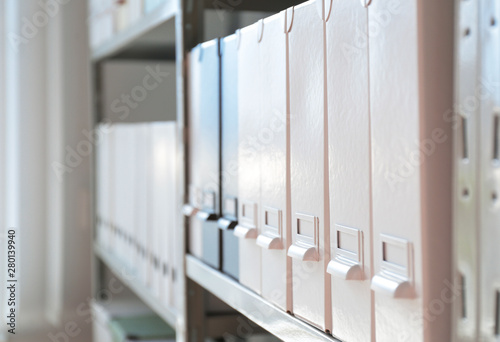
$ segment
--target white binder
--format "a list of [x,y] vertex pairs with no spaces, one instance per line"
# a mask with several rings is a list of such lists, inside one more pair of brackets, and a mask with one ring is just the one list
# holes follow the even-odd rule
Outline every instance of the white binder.
[[328,127],[330,200],[331,259],[327,270],[332,276],[332,333],[341,340],[362,342],[371,340],[372,309],[370,283],[372,275],[371,262],[371,191],[371,170],[368,45],[353,46],[360,35],[368,35],[368,9],[356,1],[333,1],[326,23]]
[[135,218],[136,235],[135,233],[136,244],[135,249],[138,253],[134,256],[137,272],[141,282],[148,285],[152,285],[150,281],[151,274],[154,270],[150,261],[149,253],[153,242],[155,241],[152,235],[154,230],[153,223],[154,212],[153,210],[152,192],[154,188],[152,168],[151,131],[150,124],[146,123],[136,124],[137,138],[136,144],[137,148],[135,166],[137,169],[137,175],[135,181],[137,185],[136,200],[137,205],[135,209],[136,213]]
[[326,134],[327,130],[327,115],[325,106],[324,27],[324,13],[322,2],[309,1],[287,11],[287,22],[289,53],[290,112],[291,179],[291,226],[292,236],[291,245],[288,250],[288,256],[293,257],[293,314],[326,331],[331,331],[331,300],[330,275],[325,272],[330,259],[329,244],[330,238],[328,212],[328,184],[324,178],[328,176]]
[[221,67],[221,164],[222,208],[221,212],[222,216],[218,221],[218,225],[222,232],[222,263],[221,267],[223,272],[237,279],[239,278],[239,242],[238,238],[234,236],[234,229],[237,223],[238,197],[238,68],[238,35],[233,34],[222,39],[220,43]]
[[132,252],[133,248],[131,237],[134,233],[136,221],[135,220],[135,210],[136,170],[135,166],[136,158],[136,131],[134,125],[128,124],[115,124],[115,131],[114,151],[115,155],[115,175],[114,180],[115,202],[114,200],[115,207],[114,211],[115,217],[114,221],[117,229],[117,254],[124,263],[125,266],[131,268],[133,264]]
[[199,163],[201,160],[201,151],[198,147],[201,143],[201,137],[199,133],[203,128],[201,125],[200,114],[200,84],[201,80],[199,58],[201,49],[199,45],[191,50],[188,59],[188,88],[189,86],[188,94],[189,102],[188,100],[189,133],[188,156],[189,160],[188,177],[189,190],[188,195],[188,202],[182,210],[188,221],[188,240],[189,252],[200,259],[202,258],[203,234],[201,222],[195,217],[202,204],[202,182]]
[[164,305],[171,306],[172,282],[172,275],[174,255],[173,249],[174,245],[175,213],[176,209],[175,194],[175,181],[173,177],[175,173],[175,122],[157,122],[152,124],[151,131],[151,138],[152,164],[151,162],[153,188],[152,189],[152,228],[158,231],[158,238],[156,242],[159,249],[158,253],[159,263],[158,271],[159,273],[158,281],[160,299]]
[[96,184],[97,192],[97,210],[96,217],[97,221],[96,234],[97,243],[104,249],[109,250],[111,246],[110,240],[111,236],[111,205],[112,199],[110,191],[111,191],[111,148],[110,135],[108,132],[111,128],[111,126],[102,124],[97,129],[102,132],[100,143],[97,147],[97,180]]
[[200,209],[196,216],[198,220],[202,221],[203,237],[202,260],[216,269],[220,269],[220,251],[221,233],[216,222],[220,216],[220,174],[221,170],[220,157],[220,56],[219,39],[215,39],[200,44],[198,58],[200,77],[198,87],[200,87],[199,94],[199,114],[198,119],[201,130],[192,133],[199,135],[199,143],[196,147],[199,151],[194,171],[200,174],[200,185],[202,192],[202,201]]
[[451,228],[452,224],[451,185],[452,164],[451,126],[444,116],[447,111],[453,110],[453,46],[452,41],[453,3],[427,0],[412,0],[397,4],[373,0],[369,6],[369,23],[377,22],[377,34],[369,35],[371,136],[372,142],[373,274],[371,285],[375,298],[375,330],[376,340],[450,341],[450,302],[443,298],[443,293],[450,296],[451,262]]
[[284,28],[286,21],[286,12],[284,11],[270,17],[260,20],[257,24],[259,36],[259,72],[261,76],[260,84],[261,120],[262,149],[260,170],[261,178],[261,207],[259,213],[259,224],[260,232],[256,242],[262,249],[262,296],[282,309],[291,311],[291,301],[287,304],[287,298],[291,298],[291,280],[288,275],[291,271],[291,259],[286,256],[290,233],[289,207],[290,203],[289,144],[289,119],[287,101],[287,63],[286,34]]
[[239,197],[238,224],[233,232],[239,239],[239,267],[240,283],[261,294],[261,248],[255,243],[261,228],[259,224],[261,184],[260,167],[260,158],[262,151],[257,150],[262,120],[260,97],[260,82],[258,46],[259,40],[258,24],[253,24],[238,31],[239,38],[238,61],[238,97],[239,101],[238,108],[238,137],[239,141],[238,152],[238,193]]

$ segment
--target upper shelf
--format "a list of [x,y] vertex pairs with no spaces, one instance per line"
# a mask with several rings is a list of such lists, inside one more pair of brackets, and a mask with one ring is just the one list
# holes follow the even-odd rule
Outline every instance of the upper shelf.
[[306,1],[307,0],[275,0],[271,1],[267,0],[254,0],[250,1],[238,0],[234,1],[216,0],[205,0],[205,8],[221,10],[234,11],[253,11],[274,12],[278,12],[284,10],[288,8]]
[[[109,39],[93,50],[91,54],[92,61],[96,62],[108,58],[117,56],[125,51],[130,50],[130,55],[137,55],[142,50],[149,52],[153,46],[157,52],[159,47],[173,45],[175,42],[175,27],[174,18],[178,11],[177,1],[171,0],[166,1],[156,9],[150,13],[146,14],[136,22],[129,27],[115,34]],[[164,25],[164,29],[157,28],[168,22],[171,25]]]
[[285,341],[294,341],[298,342],[309,341],[338,342],[340,341],[303,322],[273,305],[258,295],[249,290],[234,280],[218,271],[208,266],[201,261],[192,256],[186,255],[186,271],[189,278],[200,285],[207,290],[263,328],[277,337]]

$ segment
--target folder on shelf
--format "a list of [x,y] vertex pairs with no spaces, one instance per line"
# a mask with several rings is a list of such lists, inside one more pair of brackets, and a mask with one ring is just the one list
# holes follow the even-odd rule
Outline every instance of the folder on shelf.
[[[374,276],[370,284],[375,296],[375,324],[377,340],[401,339],[398,334],[409,334],[413,340],[424,341],[422,325],[411,323],[411,317],[422,316],[421,263],[422,250],[421,245],[419,168],[397,179],[398,164],[409,158],[408,152],[419,148],[414,142],[419,140],[419,123],[418,90],[416,1],[409,1],[400,5],[398,15],[393,17],[391,28],[381,29],[379,35],[370,39],[370,83],[373,171],[372,189],[373,219],[373,254]],[[369,15],[371,20],[374,14],[386,9],[387,4],[375,3],[370,5]],[[390,50],[391,46],[399,46],[397,50]],[[413,34],[399,35],[403,31]]]
[[172,294],[173,290],[172,275],[174,267],[174,248],[175,244],[174,237],[176,204],[175,189],[175,122],[156,122],[151,125],[151,137],[152,143],[150,146],[152,153],[152,203],[153,204],[152,211],[152,226],[158,233],[158,237],[157,242],[159,263],[158,267],[159,277],[159,294],[163,304],[167,306],[172,306]]
[[137,146],[135,167],[137,168],[137,175],[135,181],[137,185],[135,215],[135,224],[136,230],[135,243],[135,261],[137,273],[141,282],[149,286],[152,285],[151,281],[152,273],[154,270],[150,261],[151,247],[155,240],[153,234],[153,217],[154,213],[153,209],[152,192],[153,186],[151,160],[152,156],[151,147],[151,135],[150,126],[147,122],[136,125],[137,136],[136,145]]
[[201,259],[203,251],[203,233],[201,221],[196,219],[196,214],[200,210],[202,203],[202,176],[203,168],[201,164],[201,149],[198,147],[202,144],[200,133],[202,129],[200,115],[200,91],[201,74],[199,61],[201,46],[197,46],[190,51],[188,58],[188,102],[187,107],[189,127],[188,162],[189,166],[188,171],[188,182],[189,186],[187,202],[183,207],[183,213],[188,221],[188,249],[191,254]]
[[260,84],[260,95],[257,100],[261,103],[261,134],[264,147],[260,153],[261,163],[260,167],[261,183],[261,207],[258,215],[259,223],[259,234],[255,243],[261,248],[262,258],[262,296],[282,309],[292,311],[291,302],[287,302],[287,298],[291,299],[291,276],[291,259],[287,257],[287,250],[290,239],[290,231],[289,206],[290,202],[289,135],[289,119],[287,101],[287,61],[286,34],[284,28],[286,21],[286,10],[275,15],[261,20],[257,23],[259,45],[258,43]]
[[111,196],[111,149],[110,134],[108,133],[111,128],[111,125],[100,124],[97,128],[101,135],[101,141],[97,148],[97,178],[96,185],[97,191],[96,236],[96,242],[104,249],[109,250],[111,243],[111,204],[113,200]]
[[116,124],[114,127],[114,156],[115,160],[114,169],[114,199],[114,216],[116,243],[116,254],[123,262],[125,266],[130,268],[133,263],[131,250],[133,250],[131,237],[135,228],[135,210],[136,200],[135,196],[136,178],[136,170],[135,166],[136,158],[136,134],[134,126],[130,124]]
[[202,259],[208,264],[218,269],[220,268],[220,249],[221,233],[216,222],[220,216],[220,140],[220,55],[219,38],[200,44],[198,57],[200,80],[199,116],[201,130],[193,133],[198,134],[200,144],[195,147],[199,149],[198,155],[200,159],[197,163],[198,168],[194,171],[200,173],[200,187],[202,191],[202,201],[200,209],[196,215],[197,219],[201,221],[203,233]]
[[217,223],[220,213],[220,65],[219,40],[215,39],[199,45],[192,50],[190,56],[190,82],[189,117],[191,143],[190,152],[190,204],[184,207],[184,213],[190,217],[190,246],[191,252],[215,268],[220,268],[220,233]]
[[315,1],[309,1],[287,11],[287,23],[289,52],[291,169],[291,222],[292,240],[287,254],[293,259],[293,285],[293,314],[326,331],[331,331],[331,322],[330,275],[326,273],[326,267],[329,261],[329,246],[328,197],[327,168],[326,121],[325,101],[323,11]]
[[[450,127],[444,116],[447,111],[453,110],[452,79],[453,52],[451,31],[438,29],[444,22],[451,23],[453,19],[453,3],[445,2],[411,0],[402,3],[395,9],[389,3],[374,1],[369,6],[369,23],[381,20],[381,16],[390,17],[390,26],[379,25],[378,35],[369,35],[370,104],[372,149],[373,273],[371,288],[374,292],[375,316],[375,334],[378,340],[449,341],[450,302],[441,295],[450,296],[448,285],[451,278],[451,177],[452,173]],[[446,13],[442,16],[432,17],[434,13]],[[435,309],[436,302],[441,308]]]
[[346,47],[346,42],[355,42],[359,34],[368,35],[368,9],[357,2],[327,1],[332,3],[326,22],[328,128],[328,144],[329,166],[331,259],[326,270],[332,275],[332,333],[341,340],[362,342],[371,340],[372,312],[370,282],[372,277],[371,262],[371,196],[371,167],[369,93],[368,45]]
[[239,278],[241,283],[260,294],[261,290],[261,249],[256,243],[256,239],[260,232],[259,219],[261,185],[260,160],[262,146],[258,139],[261,128],[262,117],[260,95],[261,79],[260,81],[258,46],[259,40],[257,23],[237,31],[239,41],[238,52],[238,185],[238,224],[233,232],[239,239]]
[[238,239],[234,235],[234,229],[237,223],[238,197],[238,76],[238,36],[234,34],[222,39],[220,45],[221,67],[221,160],[222,216],[218,221],[218,225],[222,232],[222,271],[237,279],[239,278],[239,252],[238,247],[239,243]]
[[168,200],[169,206],[166,210],[166,214],[168,222],[170,228],[168,232],[168,243],[170,252],[167,256],[164,252],[164,261],[168,256],[169,267],[168,272],[168,277],[170,293],[164,297],[164,302],[169,303],[169,307],[178,308],[181,299],[178,290],[178,278],[179,270],[183,268],[183,264],[181,254],[184,255],[184,246],[179,243],[181,235],[185,230],[179,230],[179,220],[178,193],[180,185],[178,185],[178,168],[179,164],[177,158],[177,130],[176,121],[163,124],[163,131],[162,135],[166,137],[165,141],[167,149],[168,173],[168,190],[169,198]]

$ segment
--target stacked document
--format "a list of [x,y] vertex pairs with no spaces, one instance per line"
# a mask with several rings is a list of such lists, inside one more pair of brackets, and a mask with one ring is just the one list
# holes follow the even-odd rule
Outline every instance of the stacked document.
[[176,127],[174,122],[153,122],[151,123],[137,123],[104,125],[99,128],[102,133],[102,140],[98,147],[97,168],[97,219],[96,242],[106,251],[115,255],[123,264],[131,275],[135,275],[144,285],[150,288],[151,293],[167,306],[174,306],[175,300],[174,288],[175,274],[178,263],[176,259],[177,247],[176,240],[177,214],[176,205],[177,186],[176,179]]

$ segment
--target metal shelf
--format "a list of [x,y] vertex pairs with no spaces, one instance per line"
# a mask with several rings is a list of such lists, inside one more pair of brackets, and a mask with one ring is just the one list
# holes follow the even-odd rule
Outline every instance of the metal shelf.
[[233,1],[234,5],[230,3],[232,2],[224,1],[204,0],[205,8],[210,9],[224,10],[231,11],[251,11],[274,12],[278,12],[299,4],[307,0],[275,0],[271,1],[267,0],[237,1]]
[[176,310],[172,308],[166,307],[160,303],[160,301],[152,295],[149,289],[137,281],[138,277],[134,276],[137,272],[132,271],[125,266],[112,254],[106,251],[97,244],[95,242],[94,247],[94,253],[113,273],[120,281],[132,291],[147,305],[157,314],[170,325],[174,328],[177,328],[177,321],[178,319]]
[[201,261],[190,255],[186,255],[186,276],[207,290],[263,328],[277,337],[285,341],[295,341],[299,342],[308,341],[340,342],[340,341],[283,311],[229,277],[205,264]]
[[177,1],[173,0],[168,0],[152,12],[145,15],[135,23],[122,31],[115,34],[108,40],[92,51],[91,55],[91,59],[95,62],[118,54],[137,41],[142,36],[151,31],[160,25],[174,18],[178,12],[178,8]]

